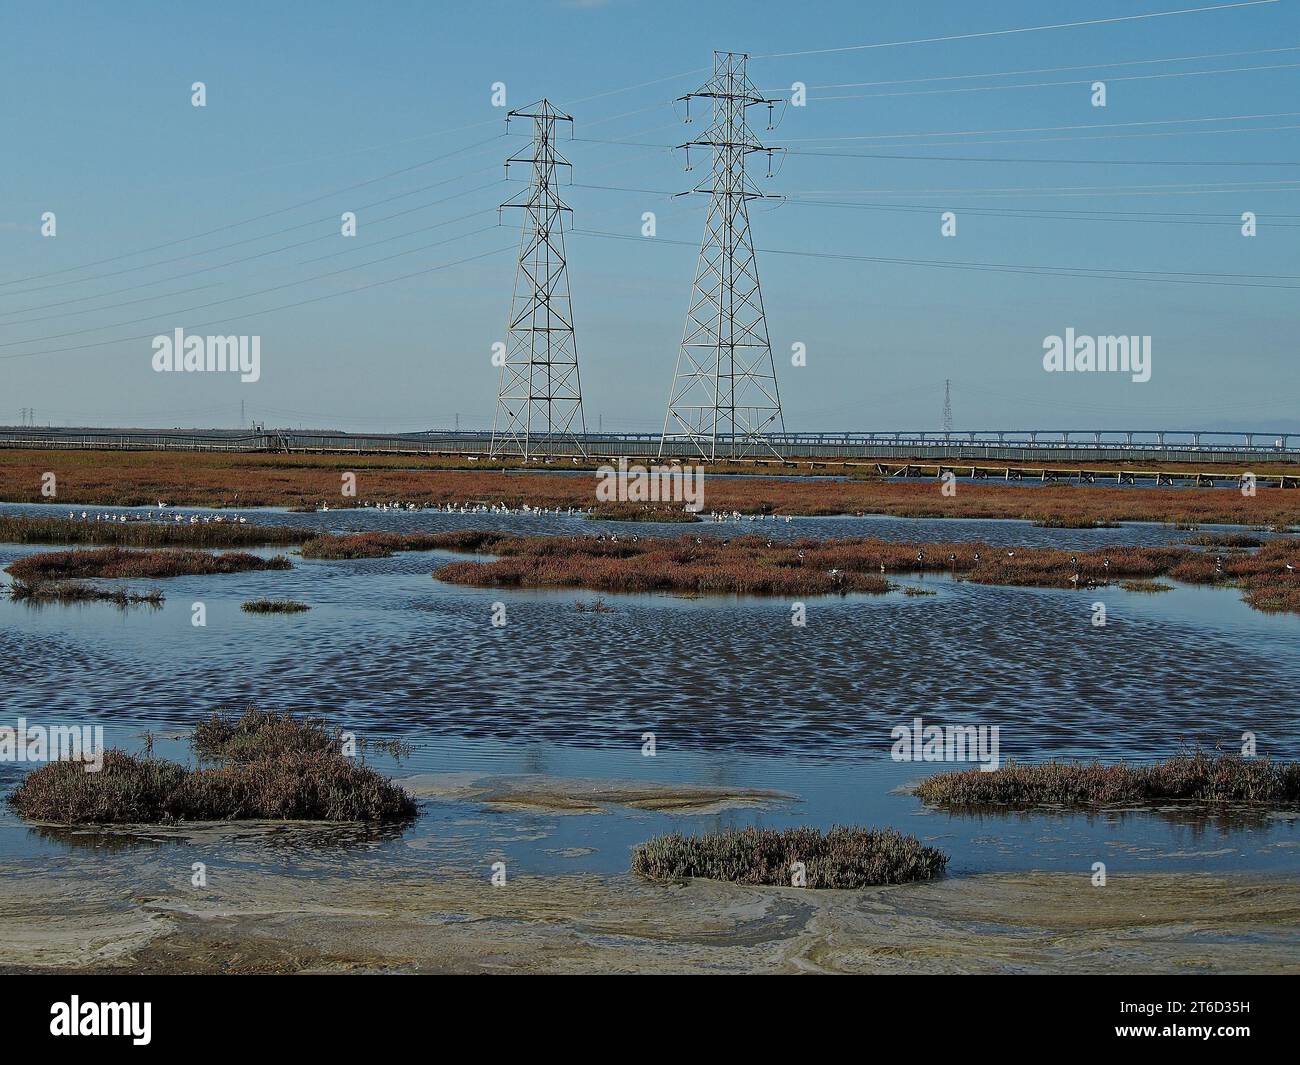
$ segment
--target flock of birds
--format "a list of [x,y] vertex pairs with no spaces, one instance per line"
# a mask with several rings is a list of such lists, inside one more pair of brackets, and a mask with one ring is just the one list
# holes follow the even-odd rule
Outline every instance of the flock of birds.
[[[383,512],[403,512],[432,511],[438,513],[469,515],[473,514],[586,517],[592,512],[588,509],[575,506],[543,506],[535,507],[525,503],[514,509],[504,502],[488,503],[477,501],[444,504],[403,502],[378,502],[364,501],[359,504],[359,509],[371,509]],[[762,513],[747,514],[734,510],[729,512],[723,511],[710,511],[706,520],[712,523],[782,521],[789,523],[793,517]],[[319,512],[329,512],[332,508],[325,502],[315,509]]]
[[[466,515],[481,514],[502,515],[587,517],[591,510],[574,506],[531,506],[525,502],[515,509],[504,502],[490,503],[479,501],[456,503],[373,502],[364,500],[357,508],[331,508],[326,502],[315,508],[317,514],[342,509],[371,509],[381,512],[428,512]],[[175,523],[204,524],[247,524],[247,519],[236,515],[205,515],[170,512],[168,503],[159,500],[156,508],[125,513],[69,511],[67,519],[94,522],[158,521],[168,518]],[[743,514],[739,511],[724,512],[712,510],[706,518],[711,523],[782,521],[789,523],[793,517],[770,514]]]
[[69,511],[68,516],[69,521],[128,523],[133,521],[140,522],[154,522],[169,519],[176,524],[187,523],[191,525],[208,524],[248,524],[247,519],[237,514],[221,514],[209,515],[192,514],[188,515],[178,512],[167,514],[168,505],[160,501],[155,509],[151,508],[142,512],[115,513],[107,512]]
[[751,522],[778,521],[791,522],[793,517],[762,513],[752,514],[743,514],[739,511],[724,512],[710,511],[707,520],[713,523],[722,524],[729,522],[739,523],[743,521]]
[[[531,507],[526,503],[513,510],[505,503],[485,503],[480,501],[442,504],[426,503],[422,504],[397,502],[390,503],[365,501],[360,504],[360,509],[372,509],[382,512],[399,512],[432,511],[437,513],[458,514],[529,515],[533,516],[548,515],[584,516],[590,512],[576,507]],[[325,503],[316,509],[320,512],[328,512],[331,508]]]

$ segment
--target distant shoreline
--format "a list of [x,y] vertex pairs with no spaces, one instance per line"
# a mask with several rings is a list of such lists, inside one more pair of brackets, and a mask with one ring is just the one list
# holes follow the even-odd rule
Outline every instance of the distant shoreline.
[[[232,509],[262,507],[347,509],[368,502],[441,506],[480,503],[590,509],[597,505],[596,476],[533,467],[529,476],[519,477],[520,468],[484,469],[464,460],[414,462],[410,456],[0,450],[0,501],[71,506],[203,507]],[[709,467],[705,476],[703,516],[713,512],[794,516],[882,515],[923,518],[1001,518],[1083,525],[1111,522],[1288,526],[1300,523],[1300,491],[1261,484],[1253,496],[1234,487],[1238,469],[1215,471],[1220,487],[1184,488],[1068,483],[1029,483],[991,479],[944,484],[938,477],[903,479],[861,475],[834,480],[811,470],[799,475],[754,476],[753,468]],[[344,474],[351,474],[355,495],[344,495]],[[1290,466],[1284,470],[1289,482],[1297,473]],[[1264,478],[1268,469],[1251,471]]]

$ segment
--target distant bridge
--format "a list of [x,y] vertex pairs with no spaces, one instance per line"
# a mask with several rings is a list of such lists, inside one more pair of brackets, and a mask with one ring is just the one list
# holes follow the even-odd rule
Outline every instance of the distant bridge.
[[[1019,463],[1076,464],[1114,463],[1151,465],[1196,463],[1244,466],[1261,463],[1300,462],[1300,433],[1180,431],[1162,430],[973,430],[969,431],[807,432],[770,435],[768,439],[784,461],[880,464],[892,468],[914,460],[922,465],[951,464],[1003,467]],[[492,433],[486,430],[437,430],[399,434],[349,433],[326,430],[264,429],[139,429],[0,427],[0,448],[257,452],[359,453],[487,457]],[[660,434],[599,432],[580,437],[587,456],[594,459],[652,459],[660,453]],[[689,442],[677,440],[664,449],[664,455],[682,459],[699,458]],[[581,457],[571,443],[554,442],[544,453],[553,460]],[[779,465],[779,459],[754,449],[744,461],[759,465]]]

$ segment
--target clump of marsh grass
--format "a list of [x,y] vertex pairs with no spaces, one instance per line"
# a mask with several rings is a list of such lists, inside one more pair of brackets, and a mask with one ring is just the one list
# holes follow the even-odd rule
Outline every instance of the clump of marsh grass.
[[1259,537],[1240,533],[1207,533],[1188,538],[1185,542],[1189,545],[1196,546],[1234,548],[1259,548],[1265,541]]
[[141,547],[157,547],[181,545],[208,547],[275,545],[299,543],[315,535],[311,530],[280,526],[261,526],[230,521],[207,521],[198,523],[148,520],[98,521],[64,517],[18,516],[0,516],[0,543],[43,543],[96,544]]
[[864,538],[775,540],[756,535],[643,538],[636,535],[518,536],[502,533],[446,534],[432,534],[433,546],[455,551],[478,551],[497,556],[489,561],[454,562],[435,571],[439,580],[481,587],[582,588],[613,592],[665,592],[697,594],[802,595],[887,592],[892,587],[884,575],[933,572],[981,584],[1071,589],[1102,586],[1118,580],[1150,580],[1158,578],[1244,589],[1246,602],[1257,609],[1300,612],[1300,539],[1272,539],[1254,553],[1217,553],[1185,547],[1115,547],[1081,551],[1046,548],[1004,548],[976,542],[907,543]]
[[168,798],[177,791],[186,774],[185,767],[166,761],[136,757],[117,749],[104,751],[103,766],[97,773],[86,773],[83,762],[71,760],[50,762],[29,774],[7,799],[18,813],[28,819],[64,823],[146,823],[160,821]]
[[241,607],[243,611],[251,613],[273,613],[288,614],[308,611],[312,608],[307,604],[291,600],[260,599],[244,602]]
[[156,589],[143,593],[136,593],[124,588],[107,588],[83,582],[48,581],[26,582],[14,579],[10,588],[11,599],[37,604],[48,603],[73,603],[103,601],[124,608],[134,605],[146,605],[157,608],[161,606],[164,600],[163,592]]
[[1126,580],[1120,582],[1120,587],[1126,591],[1142,593],[1158,593],[1172,591],[1173,587],[1160,581],[1148,580]]
[[293,568],[285,556],[266,558],[243,552],[212,553],[198,550],[127,550],[116,546],[98,549],[49,552],[29,556],[12,563],[6,570],[16,579],[27,581],[98,578],[119,578],[152,579],[183,575],[210,574],[225,574],[248,571],[283,570]]
[[55,760],[32,772],[8,799],[19,814],[29,819],[70,824],[92,823],[115,824],[226,820],[308,820],[382,822],[406,820],[415,816],[415,801],[391,781],[370,769],[329,754],[289,753],[267,760],[191,770],[175,763],[112,750],[105,752],[104,765],[98,773],[86,773],[81,762]]
[[1038,527],[1049,528],[1076,529],[1117,528],[1120,523],[1103,519],[1078,516],[1054,515],[1035,520],[1033,524]]
[[163,808],[166,818],[178,820],[302,820],[384,822],[409,820],[416,815],[416,802],[398,786],[374,770],[328,753],[298,753],[283,754],[275,758],[198,770],[187,775]]
[[598,520],[632,522],[679,523],[695,523],[702,520],[697,514],[686,510],[682,507],[664,503],[649,503],[613,502],[594,505],[586,514],[587,520]]
[[249,762],[271,759],[287,753],[343,755],[342,731],[330,728],[324,718],[316,716],[296,716],[287,712],[266,711],[250,706],[238,714],[217,711],[194,727],[191,742],[195,753],[203,760],[235,762]]
[[917,786],[913,792],[927,804],[947,808],[993,808],[1026,809],[1040,806],[1097,807],[1171,801],[1210,803],[1300,803],[1300,764],[1196,751],[1150,765],[1057,762],[1029,765],[1012,762],[990,773],[975,769],[935,774]]
[[756,885],[791,886],[793,863],[804,863],[808,888],[854,888],[931,879],[942,874],[948,858],[938,850],[923,846],[916,838],[887,829],[879,830],[837,826],[824,833],[808,826],[780,831],[756,828],[720,831],[699,836],[667,835],[654,838],[634,848],[631,871],[653,880],[672,880],[693,877]]
[[1271,586],[1246,584],[1243,596],[1245,602],[1253,608],[1264,612],[1285,613],[1300,613],[1300,584],[1293,581],[1283,585]]
[[304,558],[337,560],[388,557],[398,551],[411,551],[430,550],[439,546],[439,534],[419,533],[367,532],[347,535],[337,535],[327,534],[311,538],[302,545],[301,553]]
[[[238,713],[214,712],[209,718],[195,726],[191,740],[192,746],[199,758],[212,761],[251,762],[273,758],[285,752],[330,754],[340,756],[347,754],[344,732],[318,716],[296,716],[286,712],[266,711],[250,705]],[[355,743],[362,749],[375,749],[396,758],[406,757],[413,751],[411,745],[395,738],[355,737]]]
[[87,774],[81,762],[55,761],[38,768],[25,778],[8,800],[20,815],[32,820],[72,824],[89,823],[114,824],[225,820],[294,820],[396,822],[412,819],[418,810],[414,799],[386,777],[345,757],[341,734],[317,718],[300,718],[250,708],[238,716],[217,714],[194,729],[192,744],[200,759],[218,763],[192,768],[152,757],[149,751],[139,757],[116,749],[105,752],[102,770]]

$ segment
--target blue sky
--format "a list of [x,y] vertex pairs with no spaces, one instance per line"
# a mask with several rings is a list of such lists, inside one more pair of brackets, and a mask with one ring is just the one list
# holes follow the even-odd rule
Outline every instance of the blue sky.
[[[751,52],[750,75],[775,96],[806,83],[808,106],[789,107],[764,142],[792,149],[764,189],[790,198],[751,211],[787,427],[794,429],[940,428],[944,379],[951,378],[956,428],[1298,428],[1300,298],[1300,4],[1293,0],[1201,13],[1023,33],[970,34],[1206,6],[1209,0],[904,4],[546,0],[530,3],[8,3],[0,61],[0,423],[31,406],[42,424],[238,425],[241,409],[270,424],[371,430],[490,424],[498,381],[490,346],[502,338],[513,281],[518,214],[491,210],[519,190],[523,167],[503,178],[502,159],[525,144],[526,123],[505,129],[490,86],[504,81],[511,107],[546,96],[576,117],[570,202],[578,230],[568,243],[588,426],[649,431],[661,428],[706,208],[705,197],[672,197],[692,184],[672,146],[690,137],[671,101],[702,83],[714,48]],[[152,372],[149,336],[179,328],[262,336],[261,381]],[[1140,385],[1121,374],[1045,374],[1042,340],[1065,331],[1152,336],[1152,380]],[[338,216],[358,211],[359,236],[340,238]],[[643,211],[657,212],[657,238],[639,237]],[[940,236],[941,211],[957,212],[957,236]],[[1107,107],[1091,106],[1091,81],[1107,82]],[[192,82],[206,82],[208,107],[190,106]],[[1258,236],[1241,236],[1241,212],[1258,214]],[[41,237],[42,212],[56,212],[57,237]],[[807,345],[807,366],[790,366],[792,343]]]

